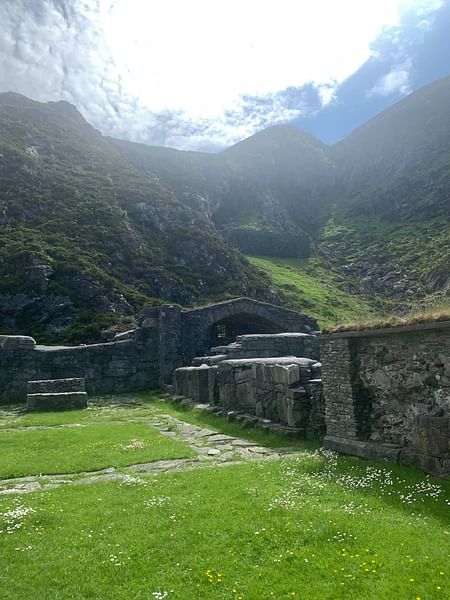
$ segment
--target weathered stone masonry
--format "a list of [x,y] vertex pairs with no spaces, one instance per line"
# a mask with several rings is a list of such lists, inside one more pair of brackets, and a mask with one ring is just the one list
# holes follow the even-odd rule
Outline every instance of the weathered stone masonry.
[[190,362],[194,356],[205,352],[210,347],[216,323],[224,323],[224,329],[233,329],[233,333],[241,328],[257,330],[262,327],[277,331],[309,331],[317,328],[317,322],[312,318],[290,310],[245,298],[240,298],[198,309],[184,310],[178,305],[164,305],[144,310],[142,321],[137,329],[117,336],[115,341],[108,343],[71,347],[37,345],[33,338],[22,336],[0,336],[0,402],[25,402],[28,381],[35,380],[73,378],[85,378],[87,394],[117,393],[155,388],[171,382],[174,369]]
[[207,403],[231,419],[238,419],[247,424],[258,425],[271,430],[308,438],[322,438],[325,431],[324,418],[324,407],[320,375],[320,364],[317,360],[319,352],[317,337],[304,333],[284,333],[280,334],[245,335],[238,336],[236,342],[211,349],[211,355],[194,358],[192,367],[177,368],[174,373],[174,389],[178,396],[188,398],[197,403]]
[[26,398],[28,381],[39,380],[73,378],[84,378],[86,382],[86,390],[88,394],[113,393],[146,389],[157,387],[159,383],[158,352],[158,344],[157,329],[142,328],[133,333],[133,338],[110,343],[71,347],[38,346],[33,338],[20,336],[0,336],[0,402],[24,402]]
[[413,464],[431,473],[448,477],[450,472],[450,322],[440,322],[406,327],[345,333],[320,336],[321,345],[322,377],[326,408],[325,418],[327,431],[324,444],[331,449],[368,458],[383,458],[404,464]]

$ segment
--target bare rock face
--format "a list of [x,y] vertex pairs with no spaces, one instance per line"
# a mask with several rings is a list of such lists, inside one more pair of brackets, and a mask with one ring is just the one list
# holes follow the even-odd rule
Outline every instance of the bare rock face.
[[30,283],[39,291],[43,293],[47,290],[49,284],[50,278],[54,271],[53,267],[50,264],[32,261],[36,264],[32,264],[27,271],[27,276]]

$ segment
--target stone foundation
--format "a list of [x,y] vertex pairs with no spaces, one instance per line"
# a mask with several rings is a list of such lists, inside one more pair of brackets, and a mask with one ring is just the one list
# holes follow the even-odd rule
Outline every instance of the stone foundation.
[[294,357],[274,357],[270,358],[258,358],[223,360],[215,366],[203,366],[177,369],[174,374],[174,390],[176,394],[191,398],[194,402],[207,403],[219,407],[226,413],[234,416],[242,414],[262,422],[266,421],[279,424],[299,436],[309,438],[321,438],[324,433],[324,407],[320,377],[320,364],[313,359]]

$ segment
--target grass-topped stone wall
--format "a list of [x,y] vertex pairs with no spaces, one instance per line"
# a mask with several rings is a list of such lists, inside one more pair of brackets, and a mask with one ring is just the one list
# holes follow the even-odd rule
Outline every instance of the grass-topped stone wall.
[[405,464],[414,464],[431,473],[450,478],[450,321],[380,329],[338,333],[321,336],[322,381],[326,405],[326,419],[327,433],[325,441],[328,448],[368,458],[384,458]]

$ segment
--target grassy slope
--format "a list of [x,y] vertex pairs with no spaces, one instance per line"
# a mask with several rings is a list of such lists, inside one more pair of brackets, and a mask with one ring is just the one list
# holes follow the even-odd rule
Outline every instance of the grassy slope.
[[283,292],[292,308],[312,315],[317,318],[321,327],[328,327],[352,320],[356,317],[366,317],[373,312],[368,299],[341,291],[334,279],[332,273],[324,269],[316,259],[294,259],[266,257],[248,257],[251,263],[268,273],[275,286]]
[[430,281],[435,277],[445,280],[449,276],[450,268],[450,220],[444,217],[436,218],[423,221],[411,221],[402,223],[374,218],[348,218],[339,215],[336,219],[330,219],[321,234],[319,248],[326,249],[336,257],[331,262],[331,266],[336,270],[348,263],[360,264],[368,261],[372,264],[378,263],[386,271],[400,269],[412,283],[412,289],[424,288],[421,296],[426,298]]

